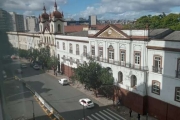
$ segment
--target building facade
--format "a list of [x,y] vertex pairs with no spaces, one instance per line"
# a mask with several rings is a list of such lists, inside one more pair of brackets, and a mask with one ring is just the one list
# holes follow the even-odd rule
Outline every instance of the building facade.
[[12,31],[23,32],[25,31],[24,22],[24,16],[19,14],[17,14],[14,12],[10,12],[11,18],[12,23],[13,27]]
[[39,23],[40,29],[39,33],[30,34],[26,33],[8,32],[9,41],[16,47],[23,49],[37,48],[41,47],[50,46],[51,54],[56,55],[59,60],[58,71],[62,71],[66,76],[70,77],[73,73],[71,68],[75,68],[84,63],[89,61],[89,57],[93,58],[104,67],[108,67],[113,71],[114,83],[116,87],[114,94],[122,99],[123,104],[134,111],[141,114],[147,114],[156,118],[159,120],[176,120],[180,119],[179,115],[180,111],[180,40],[179,31],[173,31],[169,29],[161,29],[149,30],[149,28],[142,30],[124,30],[112,25],[108,25],[100,30],[88,30],[87,35],[78,33],[64,35],[63,16],[57,12],[57,6],[55,2],[55,9],[50,16],[47,14],[44,6],[44,13],[39,17],[40,19]]
[[0,9],[0,30],[5,31],[12,31],[13,26],[12,25],[11,19],[11,15],[6,11],[2,9]]
[[25,31],[30,32],[38,32],[39,30],[38,18],[37,18],[34,16],[27,16],[24,18],[24,22],[25,26],[24,24],[25,28]]

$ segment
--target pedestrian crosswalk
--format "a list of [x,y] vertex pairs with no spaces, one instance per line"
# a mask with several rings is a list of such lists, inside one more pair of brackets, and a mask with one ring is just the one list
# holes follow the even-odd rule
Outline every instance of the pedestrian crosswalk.
[[126,119],[122,117],[118,114],[109,109],[104,109],[106,110],[102,110],[90,115],[86,116],[86,117],[85,119],[83,118],[78,120],[127,120]]

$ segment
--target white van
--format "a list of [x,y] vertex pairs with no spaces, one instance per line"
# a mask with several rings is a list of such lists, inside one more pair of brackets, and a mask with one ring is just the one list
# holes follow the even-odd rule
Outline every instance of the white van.
[[68,85],[69,83],[67,79],[65,78],[61,78],[63,79],[58,80],[60,84],[64,85]]

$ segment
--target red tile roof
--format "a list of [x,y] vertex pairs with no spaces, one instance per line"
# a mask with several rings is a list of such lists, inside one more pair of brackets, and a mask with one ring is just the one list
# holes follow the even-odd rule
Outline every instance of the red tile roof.
[[[87,28],[90,26],[86,25],[70,25],[68,26],[64,26],[65,32],[66,33],[74,32],[78,32],[83,31],[83,28]],[[96,28],[96,30],[100,30],[107,26],[107,24],[102,24],[104,25],[92,25],[91,28]],[[118,28],[122,29],[122,25],[120,24],[114,24],[114,26],[116,26]]]

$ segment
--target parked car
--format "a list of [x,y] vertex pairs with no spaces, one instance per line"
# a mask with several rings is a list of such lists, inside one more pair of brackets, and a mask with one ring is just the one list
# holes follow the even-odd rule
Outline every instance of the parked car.
[[27,68],[27,65],[25,64],[21,64],[21,68]]
[[18,69],[17,68],[16,73],[21,74],[23,73],[22,69]]
[[58,80],[60,84],[64,85],[68,85],[69,83],[67,79],[65,78],[61,78],[63,79]]
[[6,78],[7,78],[6,72],[3,70],[2,74],[3,72],[3,77]]
[[94,103],[88,98],[83,98],[79,100],[79,103],[85,107],[86,108],[90,108],[94,107]]
[[35,65],[32,67],[36,70],[39,70],[40,69],[39,65]]

